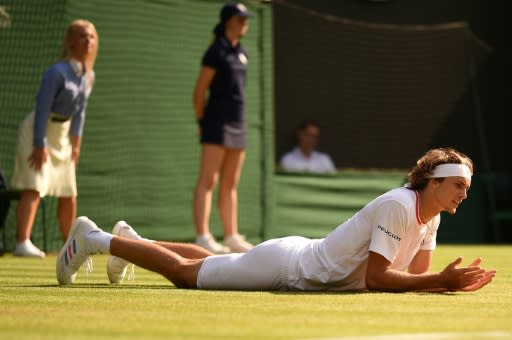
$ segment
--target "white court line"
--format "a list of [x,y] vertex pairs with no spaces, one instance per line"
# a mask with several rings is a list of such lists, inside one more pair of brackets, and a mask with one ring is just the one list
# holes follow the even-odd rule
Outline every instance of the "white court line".
[[371,336],[327,337],[305,339],[308,340],[435,340],[458,339],[512,339],[512,332],[504,331],[494,331],[490,332],[461,332],[439,333],[425,333],[395,334]]

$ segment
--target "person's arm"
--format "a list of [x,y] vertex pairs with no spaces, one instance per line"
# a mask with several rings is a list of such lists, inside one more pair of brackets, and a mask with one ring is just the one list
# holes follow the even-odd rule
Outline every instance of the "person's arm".
[[70,129],[70,138],[72,146],[72,151],[71,158],[73,162],[77,165],[80,154],[81,142],[81,137],[83,133],[83,130],[85,122],[86,111],[87,103],[87,98],[80,112],[72,116],[71,120]]
[[427,273],[429,272],[432,260],[432,256],[433,252],[432,250],[419,250],[411,262],[408,268],[408,272],[412,274],[422,274]]
[[[432,256],[433,252],[432,250],[419,250],[411,262],[408,268],[408,272],[411,274],[422,274],[429,273],[432,260]],[[427,291],[434,292],[444,292],[448,290],[441,288],[439,289],[430,289]]]
[[[413,291],[431,291],[435,292],[446,291],[471,291],[479,289],[491,282],[497,272],[494,270],[487,271],[479,267],[480,263],[480,259],[475,260],[470,266],[459,268],[458,267],[462,261],[461,257],[457,258],[454,262],[450,263],[442,272],[436,273],[409,273],[396,270],[390,268],[391,263],[386,258],[379,254],[371,251],[369,255],[366,276],[366,285],[369,290],[390,291],[396,292]],[[412,271],[416,270],[420,271],[425,269],[426,264],[416,263]],[[421,262],[420,258],[423,257],[424,262],[429,254],[422,254],[416,261]]]
[[206,93],[215,75],[216,71],[214,68],[206,66],[202,66],[197,80],[193,94],[193,103],[197,121],[198,120],[202,120],[204,112]]
[[59,90],[62,88],[64,81],[62,74],[55,68],[51,68],[43,75],[36,98],[34,129],[33,147],[38,148],[43,148],[47,146],[46,133],[48,121],[52,108],[52,106]]
[[70,138],[72,146],[71,160],[77,164],[80,155],[81,139],[82,134],[85,121],[85,117],[86,103],[85,103],[80,112],[72,116],[70,128]]
[[42,167],[46,162],[48,158],[49,153],[47,147],[33,147],[33,149],[30,155],[27,160],[29,164],[29,166],[37,171],[41,171]]
[[81,141],[81,137],[79,136],[71,136],[70,139],[71,139],[72,149],[71,160],[76,163],[74,164],[76,165],[78,164],[78,160],[80,155]]
[[83,102],[79,112],[73,115],[71,119],[70,130],[70,138],[72,146],[72,150],[71,159],[77,166],[79,158],[81,147],[82,136],[85,123],[86,113],[89,97],[92,91],[95,80],[95,73],[92,69],[84,78],[90,83],[84,89],[85,100]]
[[48,154],[46,134],[48,121],[54,100],[64,80],[61,74],[57,70],[50,68],[43,76],[36,99],[35,116],[34,120],[33,141],[33,149],[27,160],[29,162],[29,166],[39,171],[47,160]]

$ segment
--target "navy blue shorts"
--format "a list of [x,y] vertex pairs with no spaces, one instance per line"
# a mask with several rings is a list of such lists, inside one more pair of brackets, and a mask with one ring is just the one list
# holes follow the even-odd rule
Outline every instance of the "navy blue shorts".
[[247,131],[243,122],[234,122],[227,124],[210,123],[200,122],[201,130],[201,136],[200,140],[201,144],[214,144],[221,145],[228,148],[239,149],[245,149],[247,146]]

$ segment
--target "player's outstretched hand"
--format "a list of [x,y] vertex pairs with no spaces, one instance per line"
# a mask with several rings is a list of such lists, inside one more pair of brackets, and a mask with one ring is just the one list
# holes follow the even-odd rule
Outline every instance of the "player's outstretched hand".
[[[467,286],[459,290],[462,291],[475,291],[483,287],[492,281],[493,279],[496,275],[496,270],[494,269],[492,270],[486,270],[483,277],[482,278],[478,280],[478,282],[472,285]],[[481,262],[481,258],[478,258],[472,262],[469,267],[477,267],[479,266]]]
[[481,260],[479,257],[475,260],[467,267],[457,268],[462,262],[463,257],[458,257],[455,261],[451,263],[441,272],[441,276],[443,279],[447,289],[453,291],[474,291],[483,287],[492,281],[496,274],[496,270],[486,270],[480,267]]

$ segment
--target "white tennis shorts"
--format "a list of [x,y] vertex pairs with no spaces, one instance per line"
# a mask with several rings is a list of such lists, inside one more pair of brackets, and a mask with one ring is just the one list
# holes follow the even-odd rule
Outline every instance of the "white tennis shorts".
[[290,289],[290,268],[296,261],[297,256],[304,245],[309,243],[310,239],[294,236],[269,240],[258,245],[245,253],[221,255],[215,255],[206,258],[198,274],[197,283],[197,287],[201,289],[236,290],[285,290]]

